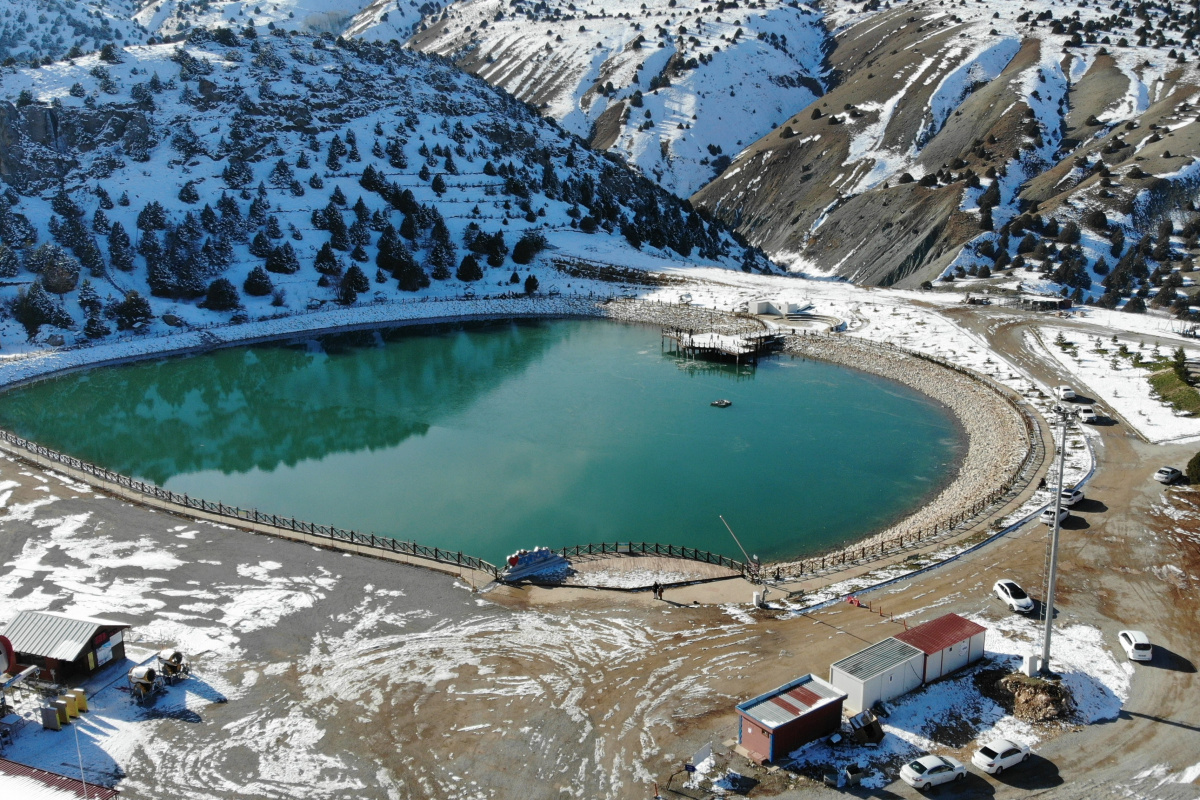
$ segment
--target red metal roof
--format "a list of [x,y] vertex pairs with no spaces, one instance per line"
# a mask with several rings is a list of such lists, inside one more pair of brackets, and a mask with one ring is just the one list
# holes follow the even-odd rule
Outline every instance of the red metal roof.
[[951,613],[916,626],[894,636],[894,638],[919,649],[927,655],[939,652],[953,645],[966,640],[979,633],[985,632],[986,628],[956,614]]
[[810,674],[737,706],[738,710],[765,727],[774,729],[791,722],[826,704],[833,702],[839,703],[846,697],[845,693],[817,677]]
[[120,796],[117,790],[88,783],[86,787],[80,779],[67,777],[0,758],[0,786],[3,782],[3,776],[11,776],[15,778],[28,778],[60,792],[69,793],[81,798],[89,798],[89,800],[111,800]]

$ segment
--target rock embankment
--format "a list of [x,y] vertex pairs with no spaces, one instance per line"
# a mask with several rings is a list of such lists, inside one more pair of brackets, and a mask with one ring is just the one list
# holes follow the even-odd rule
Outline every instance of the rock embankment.
[[[928,503],[911,515],[853,548],[870,547],[902,535],[913,535],[943,527],[990,494],[1013,485],[1030,446],[1029,436],[1020,413],[995,390],[977,379],[906,353],[848,337],[828,336],[803,336],[789,338],[785,351],[791,354],[849,366],[905,384],[941,403],[955,416],[967,439],[967,452],[952,480]],[[785,573],[792,565],[778,565]]]
[[711,332],[723,335],[761,333],[766,327],[762,322],[753,316],[733,314],[708,308],[643,301],[616,300],[600,306],[601,313],[611,319],[622,322],[650,324],[672,329]]

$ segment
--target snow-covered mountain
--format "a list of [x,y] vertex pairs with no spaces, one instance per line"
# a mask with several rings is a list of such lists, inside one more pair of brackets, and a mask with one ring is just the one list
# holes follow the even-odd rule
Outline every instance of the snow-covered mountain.
[[[439,59],[388,45],[282,33],[258,37],[221,30],[194,34],[186,45],[149,45],[5,75],[0,111],[0,177],[9,186],[0,200],[0,300],[16,303],[0,327],[0,339],[24,341],[26,328],[72,340],[129,325],[194,324],[288,313],[321,305],[480,291],[521,291],[532,276],[546,288],[566,278],[553,264],[581,260],[647,268],[697,263],[741,268],[745,249],[673,196],[533,113],[527,106]],[[151,302],[131,309],[130,292]]]
[[132,0],[5,0],[0,6],[0,64],[13,60],[19,62],[58,60],[73,52],[85,53],[98,50],[105,44],[127,46],[146,42],[150,33],[134,20],[135,4]]
[[230,27],[239,31],[250,25],[263,34],[275,29],[304,33],[355,36],[370,27],[372,40],[386,42],[392,39],[403,41],[413,34],[425,16],[436,13],[445,4],[444,0],[279,0],[275,2],[248,3],[241,0],[208,0],[199,3],[186,0],[163,0],[147,4],[136,13],[135,19],[149,31],[163,38],[177,37],[198,28]]
[[[594,0],[462,0],[427,18],[408,46],[451,57],[459,66],[529,102],[598,149],[615,152],[666,188],[686,197],[723,169],[733,156],[822,93],[828,37],[821,13],[808,5],[778,0],[709,3],[698,0],[662,0],[613,6]],[[387,38],[367,28],[356,36]]]
[[[1200,100],[1195,37],[1200,30],[1195,9],[1177,4],[1060,4],[1052,1],[1023,3],[912,3],[866,13],[842,11],[831,59],[831,92],[743,151],[725,172],[692,200],[741,230],[748,239],[794,269],[845,276],[857,282],[912,285],[956,271],[1010,268],[1019,255],[1025,278],[1081,289],[1078,298],[1107,296],[1106,304],[1139,288],[1140,280],[1113,279],[1107,270],[1126,253],[1112,241],[1115,236],[1154,247],[1162,220],[1173,217],[1175,234],[1165,232],[1164,260],[1186,258],[1194,221],[1187,205],[1198,198],[1196,103]],[[1170,272],[1170,264],[1130,266],[1134,273]]]

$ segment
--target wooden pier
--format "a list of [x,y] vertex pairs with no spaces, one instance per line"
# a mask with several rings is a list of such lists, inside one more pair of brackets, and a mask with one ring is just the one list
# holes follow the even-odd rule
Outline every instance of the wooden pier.
[[776,352],[783,347],[783,335],[775,332],[766,332],[742,335],[731,335],[719,334],[711,331],[703,332],[688,330],[663,328],[660,333],[663,352],[677,355],[687,359],[752,364],[757,364],[759,358]]

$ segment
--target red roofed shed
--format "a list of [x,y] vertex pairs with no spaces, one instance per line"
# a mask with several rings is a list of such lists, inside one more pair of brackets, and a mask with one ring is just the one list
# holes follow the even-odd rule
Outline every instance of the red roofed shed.
[[119,797],[117,790],[90,783],[85,784],[81,779],[61,775],[0,758],[0,795],[9,798],[24,800],[72,800],[76,798],[94,800],[112,800]]
[[978,660],[984,656],[986,628],[955,614],[951,613],[911,628],[893,637],[922,651],[925,655],[924,683],[928,683]]
[[758,763],[771,762],[780,759],[806,743],[837,731],[841,724],[842,706],[847,694],[811,673],[737,706],[740,715],[738,741]]

